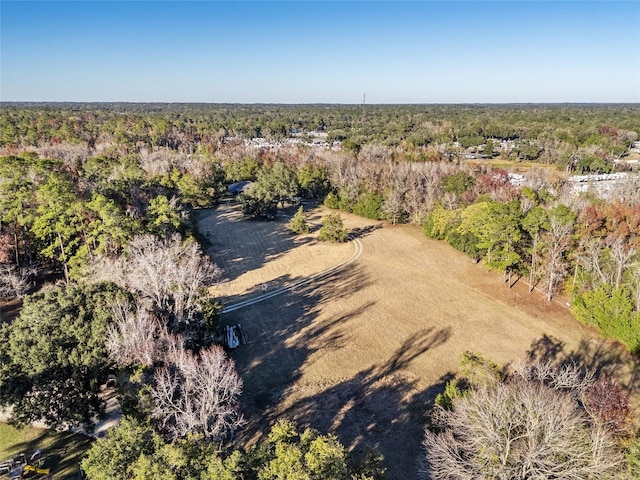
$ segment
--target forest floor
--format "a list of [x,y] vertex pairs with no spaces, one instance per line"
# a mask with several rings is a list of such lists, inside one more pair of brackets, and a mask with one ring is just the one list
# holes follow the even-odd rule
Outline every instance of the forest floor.
[[[386,225],[341,212],[342,218],[362,244],[363,253],[357,260],[332,275],[304,285],[270,299],[223,315],[223,323],[241,323],[250,344],[231,353],[244,380],[243,411],[248,423],[240,435],[243,440],[256,441],[278,418],[285,417],[323,432],[332,432],[357,455],[372,446],[384,455],[389,479],[413,478],[420,457],[421,441],[428,408],[457,370],[464,351],[474,352],[503,365],[533,357],[557,362],[569,358],[583,366],[618,378],[633,394],[633,406],[637,412],[640,387],[637,362],[616,344],[599,339],[597,333],[574,320],[563,298],[548,304],[540,293],[530,293],[522,280],[509,289],[501,273],[491,272],[443,242],[427,239],[417,227],[409,225]],[[234,205],[224,205],[218,209],[199,212],[199,229],[210,241],[209,255],[223,268],[225,281],[214,288],[227,304],[312,276],[352,257],[354,244],[329,244],[317,241],[317,227],[328,210],[322,207],[309,208],[307,215],[316,228],[308,235],[296,237],[286,229],[287,216],[280,213],[274,223],[244,219]]]

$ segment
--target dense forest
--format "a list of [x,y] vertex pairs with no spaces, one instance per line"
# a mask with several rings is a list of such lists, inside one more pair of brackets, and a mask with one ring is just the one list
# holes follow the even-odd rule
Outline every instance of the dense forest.
[[[504,153],[521,160],[533,160],[589,170],[585,155],[591,164],[597,159],[610,162],[623,156],[632,142],[637,141],[640,128],[638,105],[366,105],[358,106],[310,105],[298,106],[276,105],[140,104],[11,104],[3,104],[0,119],[0,146],[26,147],[63,144],[84,145],[91,149],[111,148],[121,153],[131,153],[145,148],[164,147],[183,153],[201,151],[216,152],[221,144],[234,139],[264,138],[275,142],[292,138],[313,139],[315,133],[325,133],[327,142],[341,141],[346,149],[359,151],[363,146],[373,144],[382,146],[387,154],[402,159],[421,161],[448,158],[456,153],[456,147],[468,148],[484,145],[488,156]],[[508,147],[499,147],[501,142],[509,141]]]
[[[89,478],[384,478],[379,456],[374,452],[352,459],[336,437],[278,422],[263,443],[248,449],[233,443],[233,433],[244,424],[238,403],[243,381],[212,334],[218,326],[220,303],[206,292],[220,271],[203,253],[192,214],[195,209],[215,207],[233,182],[254,182],[239,198],[247,216],[269,216],[301,196],[366,218],[418,225],[427,236],[444,241],[489,268],[504,272],[504,289],[525,281],[532,295],[567,299],[577,319],[640,355],[640,176],[633,170],[639,157],[640,109],[638,105],[368,105],[1,104],[0,131],[0,299],[24,298],[19,316],[1,324],[0,405],[14,405],[13,421],[23,424],[42,418],[51,426],[87,424],[104,409],[98,390],[112,371],[126,372],[129,379],[119,396],[126,418],[107,438],[97,441],[82,465]],[[631,478],[640,473],[640,440],[633,430],[628,396],[618,384],[586,372],[534,364],[507,372],[483,359],[471,358],[472,373],[452,381],[438,398],[425,439],[424,478]],[[496,418],[515,418],[517,414],[499,407],[526,404],[519,428],[539,440],[564,426],[552,444],[525,448],[512,438],[513,452],[491,452],[488,429],[503,430]],[[622,172],[604,195],[596,190],[577,191],[569,175]],[[549,425],[529,425],[527,421],[549,411]],[[334,226],[327,240],[344,240],[347,233]],[[54,287],[37,289],[43,278],[60,279]],[[301,211],[293,230],[306,231]]]

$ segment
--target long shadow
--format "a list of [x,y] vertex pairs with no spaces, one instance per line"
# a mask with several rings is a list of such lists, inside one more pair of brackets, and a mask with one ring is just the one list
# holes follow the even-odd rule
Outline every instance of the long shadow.
[[350,295],[352,286],[356,288],[364,288],[368,283],[361,268],[350,269],[344,278],[348,278],[350,288],[342,288],[333,282],[344,277],[337,271],[324,274],[320,273],[317,277],[293,277],[289,274],[284,274],[265,283],[257,285],[240,294],[222,296],[218,298],[224,306],[229,306],[246,301],[254,300],[264,295],[273,296],[284,287],[289,287],[293,289],[295,295],[291,297],[281,294],[277,296],[286,307],[287,298],[297,298],[301,296],[309,296],[309,292],[324,288],[328,288],[332,285],[337,286],[328,294],[317,295],[316,301],[320,304],[328,300],[335,300]]
[[443,376],[438,383],[422,391],[417,388],[415,380],[409,378],[401,372],[416,358],[445,344],[451,335],[450,328],[437,329],[429,328],[417,333],[414,337],[408,339],[383,363],[360,372],[356,376],[309,397],[300,400],[285,411],[284,415],[302,424],[310,425],[319,430],[333,432],[357,456],[362,455],[367,449],[374,448],[383,454],[389,479],[414,478],[426,421],[425,413],[437,394],[444,389],[445,383],[454,376],[450,373]]
[[[243,410],[247,423],[236,438],[241,443],[257,440],[265,434],[276,419],[284,417],[292,419],[302,426],[309,426],[323,432],[333,432],[357,458],[372,447],[384,455],[389,478],[413,478],[420,453],[427,408],[453,374],[447,374],[436,384],[423,391],[418,388],[415,379],[407,377],[404,371],[417,357],[442,347],[452,335],[451,328],[427,328],[406,339],[388,359],[320,392],[313,386],[308,397],[303,392],[292,391],[302,374],[302,367],[310,356],[318,351],[346,347],[349,320],[367,311],[374,303],[364,303],[326,318],[319,319],[319,308],[324,303],[348,298],[360,289],[368,286],[370,281],[356,263],[330,277],[254,306],[224,315],[224,321],[231,323],[241,322],[249,340],[249,346],[232,354],[240,374],[244,380]],[[284,410],[282,403],[290,395],[298,399]]]
[[243,410],[248,423],[239,438],[248,439],[267,431],[270,427],[265,422],[280,404],[280,400],[285,392],[301,376],[301,368],[311,354],[319,350],[343,348],[345,335],[344,325],[352,318],[361,314],[374,304],[370,303],[355,305],[351,309],[337,313],[331,317],[319,319],[318,314],[323,303],[351,296],[360,289],[369,286],[369,281],[361,268],[354,264],[332,275],[260,303],[223,315],[223,323],[241,323],[249,345],[231,353],[239,372],[244,381]]
[[[50,469],[55,478],[72,478],[79,473],[78,464],[92,443],[92,439],[81,434],[65,433],[55,433],[49,430],[43,430],[40,434],[26,441],[13,444],[10,449],[11,457],[24,452],[29,463],[44,469]],[[30,458],[37,450],[41,450],[41,455],[39,461],[29,462]],[[61,477],[60,473],[65,471],[66,475]]]
[[[229,281],[248,271],[258,269],[267,262],[275,259],[296,247],[311,241],[309,237],[294,236],[288,229],[286,225],[289,218],[281,214],[277,216],[276,221],[256,220],[243,217],[238,205],[230,204],[222,204],[214,209],[198,212],[196,218],[199,233],[204,240],[207,246],[205,251],[223,271],[223,279]],[[246,233],[241,239],[234,233],[239,227]],[[237,248],[238,241],[242,241],[242,249]]]
[[381,228],[382,228],[382,224],[378,224],[372,225],[352,229],[349,233],[350,237],[355,238],[362,238]]
[[551,336],[545,335],[533,342],[527,353],[529,360],[548,362],[557,366],[572,363],[584,369],[594,372],[598,377],[603,376],[614,379],[629,392],[631,399],[631,406],[636,410],[636,427],[638,427],[638,412],[640,412],[640,359],[632,354],[621,345],[604,339],[582,339],[577,349],[568,349],[562,341]]
[[382,376],[392,374],[399,370],[407,367],[411,361],[424,353],[445,343],[451,336],[451,327],[436,330],[434,326],[417,332],[414,337],[406,339],[403,344],[392,356],[386,363],[378,375]]
[[9,301],[0,301],[0,326],[4,323],[9,323],[15,319],[19,314],[22,307],[22,300],[18,299],[14,299]]
[[[287,417],[297,422],[303,428],[307,426],[336,434],[342,443],[357,456],[374,447],[384,455],[389,479],[414,478],[426,421],[425,413],[437,394],[442,391],[452,374],[444,375],[438,383],[426,389],[419,389],[416,377],[409,376],[408,367],[421,356],[443,347],[452,335],[450,328],[427,328],[405,339],[390,357],[331,386],[305,385],[300,382],[306,364],[313,354],[347,347],[353,323],[376,303],[359,300],[355,293],[371,284],[365,269],[356,262],[327,277],[318,279],[260,303],[223,314],[222,323],[232,324],[241,323],[249,344],[231,353],[244,384],[242,410],[247,424],[235,435],[238,445],[252,444],[266,434],[277,419]],[[269,283],[276,285],[296,282],[296,278],[285,274]],[[373,229],[357,232],[358,236],[368,235]],[[330,302],[332,309],[325,309],[323,305]],[[393,336],[393,325],[389,325],[389,334]]]

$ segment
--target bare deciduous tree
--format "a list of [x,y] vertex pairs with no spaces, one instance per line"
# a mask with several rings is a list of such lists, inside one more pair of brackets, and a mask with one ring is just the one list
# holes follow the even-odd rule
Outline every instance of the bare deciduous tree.
[[576,363],[568,363],[557,367],[548,362],[532,362],[515,364],[513,374],[514,376],[529,382],[538,382],[556,390],[575,392],[576,398],[582,395],[586,390],[592,386],[595,380],[593,371],[581,369]]
[[354,158],[341,156],[331,156],[327,158],[327,167],[332,182],[339,190],[345,194],[351,205],[357,201],[361,182],[358,163]]
[[581,245],[581,253],[578,258],[580,264],[592,278],[589,286],[592,290],[603,284],[612,284],[613,280],[612,273],[605,262],[603,252],[607,249],[603,239],[598,237],[593,238],[585,237]]
[[242,382],[235,369],[233,361],[228,358],[221,347],[215,346],[202,351],[196,356],[183,348],[181,340],[174,337],[169,347],[166,365],[155,372],[151,395],[155,405],[151,416],[159,420],[162,430],[172,439],[181,438],[190,433],[203,435],[207,440],[222,440],[234,431],[243,421],[238,410],[238,398],[242,390]]
[[407,190],[406,199],[410,216],[413,223],[421,223],[427,214],[441,198],[443,194],[442,187],[442,178],[454,170],[452,166],[441,162],[430,162],[422,164],[410,164],[410,169],[407,176]]
[[581,407],[573,392],[555,389],[538,381],[516,376],[507,381],[491,387],[481,387],[462,397],[454,399],[451,411],[437,406],[434,415],[434,422],[440,433],[426,432],[424,444],[426,455],[425,477],[435,480],[520,479],[536,479],[559,478],[570,480],[605,479],[615,477],[624,463],[623,458],[605,429],[591,419]]
[[404,202],[405,189],[394,185],[387,193],[386,197],[382,206],[382,210],[386,218],[392,221],[394,225],[402,218],[405,211],[405,200]]
[[635,291],[635,297],[636,311],[640,312],[640,262],[636,262],[631,265],[631,274],[633,281],[633,287]]
[[119,301],[112,306],[112,312],[114,324],[109,326],[107,333],[107,338],[106,342],[110,357],[117,364],[121,366],[139,365],[150,366],[159,358],[160,344],[167,335],[166,331],[147,309],[138,305],[134,310],[130,304],[126,302]]
[[20,298],[24,296],[32,285],[32,283],[30,279],[36,272],[34,268],[20,268],[10,265],[0,265],[0,299],[5,299]]
[[219,275],[219,268],[203,255],[198,244],[194,242],[182,242],[178,234],[166,239],[160,239],[151,235],[137,236],[130,242],[126,258],[112,262],[106,261],[98,267],[98,275],[115,282],[128,289],[137,292],[143,297],[151,301],[155,309],[168,313],[173,317],[176,327],[182,324],[189,324],[194,321],[196,312],[201,308],[201,302],[205,295],[204,288],[215,281]]
[[640,204],[640,175],[636,174],[629,174],[618,184],[614,186],[613,190],[611,193],[611,198],[617,200],[626,205],[635,206]]
[[155,176],[165,175],[169,173],[173,165],[173,161],[176,154],[169,149],[165,148],[159,148],[152,152],[145,149],[140,151],[140,165],[142,169],[150,175]]
[[571,235],[573,232],[573,224],[550,210],[549,217],[549,225],[547,231],[543,236],[542,268],[545,276],[545,281],[547,300],[551,301],[560,282],[564,279],[567,269],[567,263],[565,258],[565,254],[571,244]]
[[630,272],[632,280],[636,263],[634,261],[638,256],[638,252],[626,241],[618,237],[608,238],[594,237],[596,238],[585,237],[580,247],[579,264],[588,274],[586,286],[591,289],[595,289],[604,284],[612,285],[616,288],[622,286],[625,276],[625,272]]
[[624,239],[617,237],[609,241],[610,255],[615,267],[615,273],[613,285],[617,288],[621,285],[624,271],[627,266],[637,253],[635,249],[630,246]]
[[81,165],[92,155],[92,150],[89,146],[65,143],[63,144],[55,145],[47,144],[35,150],[41,158],[60,159],[70,171],[76,169]]

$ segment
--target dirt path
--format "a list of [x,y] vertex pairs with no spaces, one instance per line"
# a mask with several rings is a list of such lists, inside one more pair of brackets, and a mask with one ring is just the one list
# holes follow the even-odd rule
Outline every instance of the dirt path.
[[[419,456],[425,412],[433,398],[457,370],[463,352],[469,350],[504,364],[530,355],[552,359],[569,355],[578,362],[607,373],[619,375],[636,391],[635,366],[621,351],[596,339],[593,332],[577,323],[563,304],[545,302],[541,296],[528,293],[525,285],[517,284],[510,290],[502,281],[502,274],[492,273],[442,242],[428,239],[414,226],[385,226],[377,229],[378,223],[342,213],[346,226],[356,231],[362,244],[362,256],[334,274],[301,284],[275,297],[223,315],[226,322],[243,324],[250,345],[232,353],[245,384],[243,408],[249,424],[241,434],[244,440],[254,440],[282,415],[324,432],[335,432],[346,446],[357,453],[374,446],[385,455],[389,479],[413,478]],[[350,245],[328,245],[316,241],[314,233],[298,240],[284,230],[284,221],[272,223],[252,222],[240,219],[228,206],[203,218],[200,224],[214,240],[213,259],[231,267],[224,288],[230,303],[259,293],[260,285],[266,281],[280,287],[293,284],[347,260],[354,248]],[[326,211],[320,208],[310,213],[317,224]],[[252,268],[232,270],[238,263]]]

